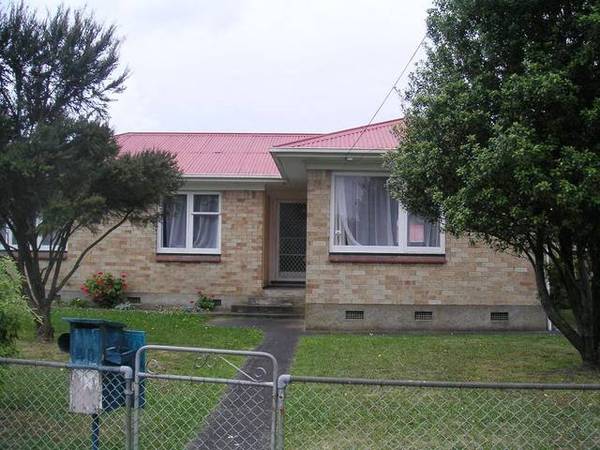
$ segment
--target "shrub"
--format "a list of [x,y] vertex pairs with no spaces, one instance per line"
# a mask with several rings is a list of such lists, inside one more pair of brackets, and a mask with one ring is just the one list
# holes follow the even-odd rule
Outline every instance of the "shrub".
[[205,294],[201,291],[198,291],[198,298],[195,302],[195,309],[203,311],[213,311],[216,306],[215,300],[211,297]]
[[72,299],[71,299],[68,304],[69,307],[76,308],[87,308],[89,305],[88,301],[84,299],[77,297]]
[[0,356],[7,356],[16,353],[15,342],[19,331],[23,323],[31,318],[31,312],[22,293],[22,279],[14,263],[10,258],[0,258]]
[[110,273],[98,272],[87,279],[81,287],[82,291],[91,298],[94,303],[103,308],[111,308],[124,301],[124,294],[127,287],[126,274],[122,273],[120,277],[115,277]]

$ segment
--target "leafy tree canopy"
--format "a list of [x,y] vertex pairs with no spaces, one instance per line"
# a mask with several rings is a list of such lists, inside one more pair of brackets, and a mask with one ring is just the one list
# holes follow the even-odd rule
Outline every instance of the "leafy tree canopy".
[[[25,289],[32,308],[42,319],[38,332],[44,339],[52,336],[49,314],[51,302],[77,268],[88,251],[125,221],[147,221],[152,219],[162,197],[177,191],[182,178],[172,154],[150,149],[142,149],[136,154],[121,155],[112,131],[106,123],[110,99],[123,90],[128,71],[119,71],[119,43],[114,26],[106,27],[96,22],[92,14],[61,8],[43,18],[21,3],[0,11],[0,193],[0,222],[9,228],[17,245],[8,242],[6,233],[0,234],[0,243],[17,264],[25,279]],[[66,271],[62,262],[69,238],[79,230],[97,231],[102,230]],[[40,247],[42,240],[50,245],[47,261],[40,261]]]
[[[446,230],[459,235],[469,233],[502,250],[509,250],[527,256],[534,266],[541,301],[548,315],[590,364],[600,365],[600,278],[596,274],[600,274],[600,5],[597,1],[497,0],[438,0],[429,12],[427,24],[430,43],[426,60],[412,76],[407,94],[406,124],[399,149],[388,160],[391,171],[390,188],[407,207],[429,217],[444,215]],[[576,324],[568,323],[546,286],[546,264],[551,264],[576,318]]]

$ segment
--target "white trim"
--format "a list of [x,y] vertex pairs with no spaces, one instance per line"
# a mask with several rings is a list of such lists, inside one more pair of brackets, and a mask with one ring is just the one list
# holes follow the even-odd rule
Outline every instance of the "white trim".
[[445,255],[445,234],[441,229],[440,234],[440,247],[407,246],[407,211],[399,204],[397,229],[399,246],[340,246],[334,244],[335,186],[335,178],[342,176],[354,176],[389,177],[385,172],[351,172],[334,172],[331,174],[330,199],[330,225],[329,242],[330,252],[335,253],[357,253],[380,254],[418,254]]
[[288,156],[292,156],[296,154],[299,156],[305,156],[309,155],[320,156],[339,155],[350,156],[355,154],[362,155],[382,156],[395,149],[360,149],[338,148],[305,148],[283,147],[278,147],[270,150],[270,154],[280,154]]
[[258,182],[279,182],[284,181],[282,177],[278,176],[252,175],[242,176],[234,174],[212,175],[214,174],[184,174],[181,176],[185,179],[198,179],[204,181],[221,181],[232,182],[232,181],[239,182],[249,182],[253,183]]
[[[180,191],[175,195],[186,195],[186,248],[162,247],[162,219],[158,221],[156,244],[156,252],[159,254],[198,254],[217,255],[221,254],[222,203],[222,196],[220,192],[212,191]],[[193,241],[193,215],[213,215],[218,216],[217,241],[217,248],[195,248],[191,246]],[[193,201],[194,195],[217,195],[218,199],[218,212],[207,212],[199,213],[193,211]]]

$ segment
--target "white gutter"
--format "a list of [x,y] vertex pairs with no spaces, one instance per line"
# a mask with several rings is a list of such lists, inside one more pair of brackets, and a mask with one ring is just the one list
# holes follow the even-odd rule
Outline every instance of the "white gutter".
[[286,180],[278,176],[256,176],[248,175],[244,176],[236,175],[223,175],[193,174],[185,174],[181,176],[187,180],[209,181],[213,181],[242,182],[250,182],[254,183],[261,182],[267,183],[274,182],[281,182]]

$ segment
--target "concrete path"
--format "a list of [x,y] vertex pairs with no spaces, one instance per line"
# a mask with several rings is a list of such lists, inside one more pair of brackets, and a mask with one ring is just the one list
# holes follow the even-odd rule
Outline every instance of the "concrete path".
[[[269,448],[271,436],[272,409],[272,388],[237,385],[230,385],[218,405],[208,419],[202,432],[187,448],[192,449],[245,449],[260,450]],[[304,325],[303,320],[290,319],[229,318],[216,318],[211,323],[217,326],[232,327],[255,327],[261,329],[264,334],[263,342],[254,350],[270,353],[277,359],[279,366],[279,374],[288,373],[292,362],[299,336],[303,333]],[[272,381],[272,368],[265,358],[249,358],[242,370],[251,376],[262,375],[261,381]],[[243,374],[238,374],[237,379],[241,380],[248,379]]]

